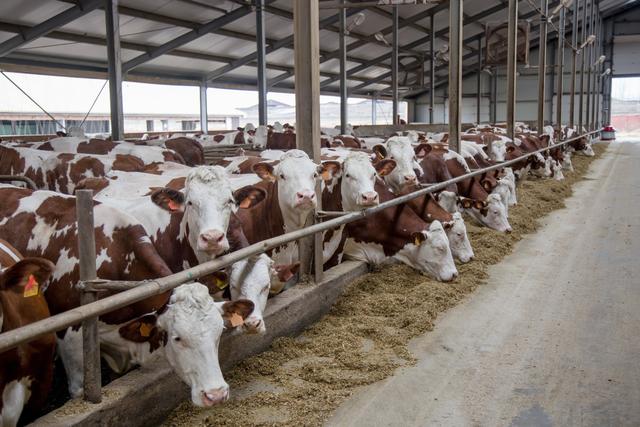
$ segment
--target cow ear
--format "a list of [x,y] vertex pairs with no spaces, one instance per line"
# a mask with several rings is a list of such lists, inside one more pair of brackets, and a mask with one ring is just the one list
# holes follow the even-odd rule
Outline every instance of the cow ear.
[[324,181],[329,181],[335,177],[339,177],[341,170],[341,164],[336,161],[324,161],[318,168],[318,172],[321,176]]
[[165,187],[163,188],[155,189],[151,194],[151,201],[163,209],[172,212],[184,212],[184,208],[185,198],[183,193],[177,190]]
[[237,190],[233,193],[235,199],[238,207],[242,209],[250,208],[255,206],[266,198],[266,191],[262,189],[255,186],[250,185],[241,188]]
[[431,145],[427,143],[422,143],[415,147],[415,153],[416,157],[420,158],[424,157],[429,154],[429,153],[432,149]]
[[507,153],[511,153],[515,151],[515,147],[511,145],[510,145],[506,147],[506,151]]
[[383,145],[380,144],[376,145],[372,148],[373,153],[375,154],[377,159],[381,160],[387,157],[387,152],[386,148]]
[[396,161],[391,159],[384,159],[375,163],[374,166],[378,175],[382,177],[389,175],[393,171],[397,165]]
[[150,341],[154,337],[158,336],[161,332],[157,326],[157,314],[147,314],[128,323],[119,328],[119,334],[123,339],[134,342],[139,343]]
[[420,231],[422,232],[416,232],[412,233],[412,236],[413,242],[416,246],[420,246],[423,242],[427,240],[428,237],[426,232],[424,231]]
[[487,179],[483,179],[481,182],[484,189],[489,192],[491,191],[491,182]]
[[276,178],[273,173],[274,170],[273,165],[263,162],[253,164],[252,168],[253,172],[257,174],[263,180],[271,182],[275,182]]
[[228,287],[229,283],[229,278],[228,274],[224,271],[216,271],[216,272],[200,277],[198,281],[206,286],[209,290],[209,294],[213,295],[223,290]]
[[235,301],[226,302],[219,306],[224,323],[226,328],[231,328],[239,326],[243,324],[245,319],[254,311],[254,304],[252,301],[244,299],[240,299]]
[[442,222],[442,225],[445,230],[450,230],[453,226],[453,221],[445,221],[447,222]]
[[458,198],[458,203],[461,207],[465,209],[469,209],[473,206],[473,202],[471,199],[465,198]]
[[487,201],[475,200],[473,202],[473,207],[479,210],[483,209],[487,207]]
[[12,291],[17,293],[21,293],[25,296],[34,296],[38,294],[40,286],[47,281],[54,269],[54,264],[47,260],[40,258],[25,258],[0,273],[0,290]]

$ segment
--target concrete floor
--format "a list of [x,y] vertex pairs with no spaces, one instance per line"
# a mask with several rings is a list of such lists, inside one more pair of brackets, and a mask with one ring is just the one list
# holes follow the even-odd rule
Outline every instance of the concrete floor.
[[575,195],[568,200],[568,207],[544,219],[545,226],[536,234],[520,242],[514,253],[492,269],[490,282],[438,320],[435,330],[413,341],[410,349],[418,359],[417,365],[399,370],[392,378],[362,389],[340,407],[328,424],[338,426],[613,426],[640,425],[640,217],[640,143],[615,143],[602,158],[593,164],[588,179],[577,185]]

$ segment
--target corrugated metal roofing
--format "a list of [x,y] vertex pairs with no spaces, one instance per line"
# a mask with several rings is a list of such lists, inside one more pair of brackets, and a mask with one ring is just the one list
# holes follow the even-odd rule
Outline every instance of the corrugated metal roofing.
[[[255,15],[246,5],[246,0],[120,0],[120,26],[123,63],[238,8],[248,8],[245,16],[155,59],[144,62],[127,75],[125,79],[173,84],[197,84],[202,77],[225,66],[231,61],[255,52]],[[74,76],[103,76],[106,69],[105,22],[103,9],[96,9],[41,38],[27,43],[0,60],[3,68],[18,71],[53,73]],[[390,47],[375,39],[374,35],[381,31],[390,42],[391,7],[361,9],[366,18],[362,24],[352,29],[347,42],[354,47],[349,52],[348,70],[361,66],[361,71],[351,74],[348,84],[354,95],[367,95],[387,89],[390,81]],[[401,54],[425,54],[428,50],[429,10],[437,10],[435,28],[438,35],[435,42],[436,50],[447,43],[448,14],[446,5],[435,4],[399,6],[402,27],[400,33]],[[0,4],[0,43],[13,37],[26,27],[33,27],[74,6],[76,0],[2,0]],[[463,65],[466,69],[475,66],[477,39],[483,35],[486,22],[503,22],[506,18],[507,1],[501,0],[468,0],[464,2],[466,24],[464,29],[466,58]],[[337,58],[325,59],[338,48],[338,21],[320,32],[321,61],[321,82],[333,77],[331,84],[323,86],[324,93],[337,93],[339,65]],[[292,36],[292,0],[276,0],[268,5],[265,15],[268,44]],[[256,88],[256,70],[254,61],[232,70],[209,84],[213,87]],[[293,71],[293,45],[272,51],[267,57],[269,80]],[[599,5],[604,14],[637,4],[639,0],[602,0]],[[532,5],[538,6],[539,0],[522,0],[520,4],[520,17],[534,17]],[[270,90],[289,91],[293,88],[293,76],[281,80]],[[401,67],[416,63],[418,57],[401,57]],[[337,10],[321,9],[321,20],[335,15]],[[446,79],[446,68],[438,72],[438,80]],[[377,58],[385,58],[375,63],[369,62]],[[534,30],[531,38],[538,38]]]

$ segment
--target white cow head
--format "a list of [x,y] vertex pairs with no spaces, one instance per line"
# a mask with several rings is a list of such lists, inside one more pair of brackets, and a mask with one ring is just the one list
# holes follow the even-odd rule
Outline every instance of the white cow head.
[[396,163],[392,160],[386,159],[376,162],[375,169],[368,154],[361,152],[351,152],[344,161],[342,167],[343,170],[341,184],[342,205],[344,210],[350,211],[362,209],[379,204],[379,198],[378,194],[375,190],[375,183],[378,176],[384,177],[392,171]]
[[240,324],[250,315],[253,309],[253,303],[247,300],[219,303],[214,303],[206,286],[198,283],[188,283],[174,289],[165,310],[154,314],[148,314],[121,327],[119,332],[125,339],[138,343],[148,343],[152,345],[164,345],[165,355],[170,365],[181,380],[191,387],[191,399],[194,405],[203,407],[210,406],[226,401],[229,397],[229,387],[223,378],[218,359],[218,347],[222,333],[225,328]]
[[567,150],[563,154],[563,159],[562,166],[564,170],[572,172],[574,171],[571,158],[571,152]]
[[255,131],[253,136],[252,137],[253,144],[257,145],[261,147],[265,147],[267,146],[268,134],[268,129],[265,125],[260,125]]
[[563,170],[563,166],[557,161],[552,159],[551,166],[552,175],[553,179],[557,180],[558,181],[564,180]]
[[447,212],[452,213],[458,212],[458,205],[457,207],[458,198],[457,194],[453,192],[449,191],[441,191],[436,198],[440,206],[446,210]]
[[298,228],[303,226],[310,211],[316,208],[317,204],[315,188],[317,181],[321,178],[326,181],[332,181],[334,174],[339,173],[340,165],[336,162],[326,162],[319,166],[312,161],[305,152],[298,150],[289,150],[280,158],[280,163],[274,166],[263,162],[255,164],[252,169],[261,179],[277,183],[279,205],[285,222],[285,226],[290,227],[294,225]]
[[266,306],[271,284],[270,277],[277,274],[273,268],[273,262],[266,254],[262,254],[254,258],[250,258],[234,263],[231,268],[230,285],[231,300],[249,300],[255,305],[252,314],[246,318],[243,324],[243,328],[245,332],[263,334],[267,331],[263,316]]
[[481,224],[495,230],[502,232],[511,232],[512,229],[508,221],[506,210],[499,195],[490,193],[485,201],[468,199],[462,199],[458,202],[462,207],[468,213]]
[[273,131],[279,133],[283,133],[284,131],[283,125],[280,122],[276,121],[273,125]]
[[511,203],[512,197],[512,190],[511,188],[513,185],[511,181],[502,177],[498,182],[496,186],[492,191],[492,194],[498,195],[504,206],[507,217],[509,216],[508,207],[514,203]]
[[421,167],[417,160],[413,147],[407,138],[395,137],[391,137],[386,143],[386,147],[381,145],[376,146],[372,149],[380,159],[385,158],[391,159],[396,161],[396,166],[390,174],[385,177],[385,182],[391,187],[394,192],[398,193],[407,187],[415,185],[417,181],[416,170],[421,171]]
[[497,162],[501,162],[505,161],[506,155],[507,154],[506,147],[506,143],[505,139],[509,139],[502,136],[502,140],[492,141],[487,149],[487,153],[490,159]]
[[438,280],[447,282],[453,280],[458,274],[453,258],[446,233],[440,222],[436,220],[432,222],[428,229],[413,234],[414,241],[408,244],[394,256],[396,258],[422,273]]
[[449,244],[453,257],[463,263],[471,261],[474,257],[474,253],[468,238],[466,227],[462,216],[459,212],[453,213],[453,220],[448,223],[446,228],[446,232],[449,242]]
[[187,175],[183,192],[168,187],[157,189],[151,194],[152,201],[162,208],[171,212],[184,212],[183,227],[187,226],[189,241],[200,263],[213,258],[230,249],[226,234],[231,216],[239,208],[248,208],[254,206],[265,198],[266,194],[264,190],[253,186],[247,186],[232,192],[228,172],[220,166],[200,166],[195,168]]

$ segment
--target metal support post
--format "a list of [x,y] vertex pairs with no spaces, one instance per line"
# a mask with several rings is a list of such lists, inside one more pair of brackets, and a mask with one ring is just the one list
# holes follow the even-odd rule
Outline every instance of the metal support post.
[[557,51],[558,57],[557,91],[556,100],[556,128],[559,135],[562,135],[562,123],[563,101],[563,95],[564,87],[563,89],[564,77],[564,59],[565,27],[566,9],[563,7],[560,11],[559,19],[558,40],[558,47]]
[[257,74],[259,125],[267,125],[268,119],[267,96],[268,87],[266,69],[266,41],[264,19],[264,0],[255,0],[256,28],[257,58]]
[[576,49],[578,41],[578,12],[580,8],[580,4],[581,0],[575,0],[571,17],[572,28],[571,26],[572,36],[572,58],[571,69],[569,115],[569,128],[573,128],[575,124],[575,100],[576,82],[577,60],[577,54]]
[[371,111],[372,125],[376,125],[377,121],[377,95],[374,93],[372,96],[371,102],[371,106],[372,110]]
[[[579,105],[578,132],[581,133],[584,125],[584,101],[585,79],[585,75],[587,64],[585,49],[582,49],[580,53],[581,55],[581,63],[580,84]],[[582,20],[581,41],[581,45],[586,41],[588,36],[587,19],[587,10],[590,4],[593,0],[585,0],[585,5],[583,9]]]
[[509,0],[508,17],[508,41],[507,64],[507,115],[506,119],[507,125],[507,136],[515,141],[516,97],[516,82],[517,60],[517,44],[518,22],[518,0]]
[[[296,119],[296,133],[297,147],[307,153],[316,163],[320,163],[320,118],[319,51],[319,0],[294,0],[294,47],[295,69]],[[321,281],[323,262],[323,251],[322,232],[313,237],[299,240],[301,275],[309,275],[312,270],[311,260],[313,254],[315,278],[316,282]],[[316,189],[318,209],[322,210],[320,184],[318,183]],[[307,223],[315,221],[311,214]]]
[[[340,22],[339,46],[340,52],[340,78],[339,82],[340,88],[340,126],[341,134],[346,134],[348,119],[348,97],[347,74],[347,56],[346,35],[347,27],[346,29],[347,9],[343,8],[339,10]],[[346,0],[342,0],[343,5]]]
[[429,65],[430,69],[429,86],[429,123],[432,124],[434,123],[434,105],[435,93],[434,95],[435,87],[435,65],[434,50],[435,30],[434,15],[433,12],[430,16],[430,36],[429,43],[430,61]]
[[482,73],[482,39],[478,37],[478,56],[477,58],[478,62],[477,79],[476,110],[476,118],[477,124],[481,123],[481,103],[482,97],[481,93],[482,87],[481,83]]
[[118,0],[105,0],[105,12],[107,47],[109,88],[110,100],[111,130],[112,140],[116,141],[124,139],[124,122],[122,92],[122,66],[120,42],[118,4]]
[[557,44],[551,44],[551,51],[549,56],[551,63],[549,65],[550,71],[548,84],[546,84],[548,91],[547,97],[549,105],[548,112],[544,112],[547,116],[547,120],[549,124],[553,124],[554,120],[553,109],[553,99],[555,86],[556,76],[557,49]]
[[[592,100],[591,98],[591,115],[590,122],[591,124],[590,129],[595,131],[596,127],[596,99],[599,95],[597,83],[601,69],[601,64],[598,62],[597,66],[594,66],[593,75]],[[594,60],[597,61],[601,53],[600,48],[600,40],[602,36],[601,32],[601,28],[599,20],[599,11],[597,11],[595,19],[595,33],[597,38],[594,44]]]
[[[591,117],[592,81],[594,54],[594,47],[595,43],[592,43],[587,47],[588,53],[587,57],[586,55],[587,63],[586,99],[586,103],[585,124],[588,131],[591,131]],[[595,11],[596,6],[595,1],[592,4],[591,13],[588,18],[589,22],[590,34],[595,35],[595,22],[593,16],[596,12]]]
[[541,0],[540,8],[543,14],[540,18],[539,37],[539,59],[538,82],[538,132],[541,133],[544,126],[545,110],[545,94],[546,72],[546,65],[547,29],[548,0]]
[[398,57],[399,39],[398,35],[399,29],[399,15],[397,6],[393,6],[392,21],[393,28],[392,35],[392,57],[391,61],[392,71],[392,99],[393,105],[392,110],[393,118],[392,123],[395,125],[399,124],[398,116],[399,112],[399,103],[398,80],[398,73],[399,61]]
[[200,94],[199,98],[200,102],[200,129],[203,134],[208,134],[208,122],[207,99],[207,82],[203,79],[200,86],[199,90]]
[[498,78],[497,73],[497,69],[495,69],[490,78],[490,123],[495,124],[497,121],[497,80]]
[[460,152],[461,115],[462,99],[462,50],[463,28],[463,0],[449,0],[449,16],[450,20],[449,29],[450,54],[449,61],[449,147],[456,152]]
[[[76,195],[76,203],[77,223],[80,283],[97,279],[96,264],[95,237],[93,210],[93,190],[77,190]],[[101,380],[100,357],[100,348],[97,316],[82,321],[83,357],[83,377],[84,399],[93,403],[101,403]],[[97,293],[81,290],[81,305],[92,303],[97,300]]]

